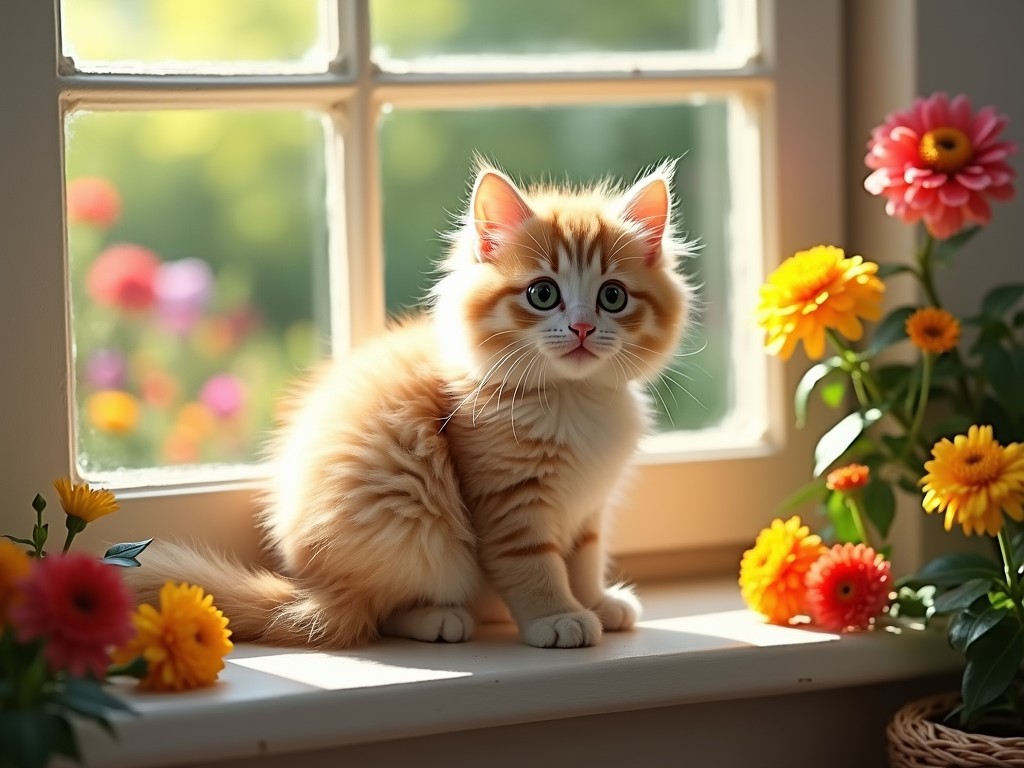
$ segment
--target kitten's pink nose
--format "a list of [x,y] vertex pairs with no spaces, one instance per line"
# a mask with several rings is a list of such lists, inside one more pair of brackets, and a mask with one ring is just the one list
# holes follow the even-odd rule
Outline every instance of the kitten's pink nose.
[[581,342],[595,330],[595,326],[589,323],[583,322],[576,322],[569,325],[570,329],[574,331],[580,338]]

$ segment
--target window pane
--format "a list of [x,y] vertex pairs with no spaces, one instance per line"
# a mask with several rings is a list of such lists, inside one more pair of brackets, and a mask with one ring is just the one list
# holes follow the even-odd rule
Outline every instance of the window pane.
[[[77,112],[68,117],[66,129],[68,239],[74,346],[77,464],[85,478],[122,470],[210,463],[233,464],[253,461],[272,418],[273,399],[296,370],[321,353],[316,341],[326,336],[325,125],[323,116],[306,112],[154,111],[150,112]],[[120,474],[115,482],[133,484]]]
[[61,21],[64,55],[72,57],[81,71],[211,71],[215,72],[306,71],[325,71],[331,54],[329,50],[325,0],[61,0]]
[[730,107],[726,101],[710,101],[701,105],[593,107],[580,108],[463,110],[395,110],[382,118],[380,136],[384,204],[386,296],[390,313],[415,305],[431,283],[431,267],[445,246],[437,233],[451,229],[451,214],[465,206],[472,148],[495,160],[515,178],[590,181],[609,175],[632,181],[639,171],[667,157],[680,157],[675,186],[682,229],[703,244],[697,255],[682,266],[701,289],[700,321],[683,344],[680,358],[655,388],[663,429],[690,429],[720,424],[731,405],[734,376],[743,376],[731,366],[729,338],[733,324],[726,220],[730,210],[726,120]]
[[406,60],[421,57],[469,55],[548,55],[711,50],[722,42],[724,22],[733,6],[754,7],[750,0],[641,0],[624,4],[619,0],[523,0],[513,3],[478,2],[474,0],[433,0],[410,3],[403,0],[371,0],[372,40],[378,59]]

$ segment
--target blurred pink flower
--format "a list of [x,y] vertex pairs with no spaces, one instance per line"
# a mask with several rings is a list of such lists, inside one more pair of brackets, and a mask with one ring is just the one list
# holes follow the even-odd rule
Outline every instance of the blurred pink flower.
[[225,373],[216,375],[207,380],[200,390],[199,400],[219,418],[229,418],[237,413],[242,407],[244,400],[244,390],[241,382],[235,375]]
[[92,388],[100,390],[115,389],[123,389],[127,374],[127,362],[121,353],[113,349],[104,348],[96,351],[88,360],[86,372],[86,381]]
[[122,208],[120,195],[117,189],[107,179],[96,177],[81,177],[68,182],[66,193],[67,216],[69,224],[84,223],[91,224],[104,228],[110,227],[119,219]]
[[1006,201],[1015,193],[1012,181],[1015,173],[1005,160],[1018,149],[1014,143],[999,140],[999,135],[1009,121],[992,107],[986,107],[974,114],[968,98],[960,94],[951,101],[945,93],[937,93],[926,99],[918,98],[909,110],[889,114],[884,123],[873,129],[865,164],[874,171],[863,182],[867,192],[887,197],[886,212],[910,224],[922,219],[933,237],[944,239],[955,235],[968,222],[987,225],[992,217],[988,198]]
[[63,555],[52,555],[33,561],[31,573],[22,584],[23,599],[11,609],[11,616],[20,642],[40,638],[45,639],[45,657],[51,669],[68,671],[72,676],[81,677],[88,673],[105,680],[111,648],[126,643],[133,635],[131,619],[133,600],[116,567],[101,562],[90,555],[71,553]]
[[157,303],[157,310],[161,323],[169,330],[183,335],[191,330],[206,308],[211,292],[213,281],[212,271],[206,262],[197,258],[188,258],[182,260],[163,264],[157,273],[155,283],[155,292]]
[[150,308],[155,300],[155,278],[160,265],[158,257],[149,249],[133,244],[117,244],[109,247],[100,254],[89,269],[86,286],[89,296],[101,305],[136,311]]

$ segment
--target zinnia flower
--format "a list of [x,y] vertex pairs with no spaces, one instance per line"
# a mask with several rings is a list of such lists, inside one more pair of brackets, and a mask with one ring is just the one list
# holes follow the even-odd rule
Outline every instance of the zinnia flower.
[[138,403],[135,397],[126,392],[118,390],[104,390],[91,394],[86,401],[86,409],[89,422],[100,431],[122,434],[134,431],[140,416]]
[[121,198],[116,188],[107,179],[95,177],[80,177],[69,182],[66,191],[66,199],[68,220],[71,224],[86,223],[106,228],[116,223],[121,213]]
[[155,303],[155,280],[160,264],[158,257],[149,249],[134,244],[120,244],[110,246],[100,254],[90,267],[87,275],[86,286],[89,296],[99,304],[129,311],[138,311],[150,308]]
[[31,560],[24,550],[7,539],[0,539],[0,631],[7,622],[11,608],[21,597],[20,583],[30,572]]
[[985,225],[992,219],[988,198],[1006,201],[1014,196],[1013,178],[1015,173],[1006,161],[1017,149],[1016,144],[998,139],[1009,120],[990,106],[974,114],[969,100],[961,94],[950,101],[945,93],[937,93],[926,99],[918,98],[910,109],[888,115],[882,125],[873,129],[865,164],[873,170],[864,183],[867,192],[887,197],[886,212],[910,224],[922,219],[929,232],[936,238],[948,238],[960,231],[967,221]]
[[1017,522],[1024,521],[1024,447],[1014,442],[1004,447],[994,440],[992,426],[970,426],[967,436],[958,434],[952,442],[944,438],[932,447],[932,459],[924,464],[927,474],[920,480],[924,490],[923,507],[928,512],[945,512],[944,529],[950,530],[954,522],[960,523],[966,535],[986,533],[996,537],[1002,527],[1004,511]]
[[760,290],[760,303],[756,312],[757,323],[767,332],[765,347],[768,353],[789,359],[798,341],[802,340],[807,354],[811,359],[819,359],[825,352],[825,329],[835,329],[849,340],[858,340],[864,331],[859,319],[876,320],[881,316],[884,284],[877,276],[877,264],[864,261],[861,256],[846,257],[842,249],[831,246],[818,246],[807,251],[801,251],[784,261],[769,277]]
[[23,597],[10,611],[20,641],[45,639],[44,654],[50,668],[55,671],[65,670],[74,677],[81,677],[89,673],[99,679],[105,679],[111,647],[125,643],[132,635],[131,615],[132,600],[115,567],[101,562],[89,555],[73,553],[62,555],[52,555],[33,561],[30,576],[22,583]]
[[140,605],[133,617],[135,635],[129,643],[115,652],[114,657],[118,663],[127,663],[139,656],[144,657],[148,665],[148,674],[140,683],[141,688],[156,691],[175,691],[213,685],[224,666],[223,657],[234,647],[229,639],[228,620],[214,605],[212,596],[204,593],[202,587],[168,582],[161,589],[159,610],[148,604]]
[[814,623],[825,629],[837,632],[867,628],[871,622],[888,605],[891,586],[891,570],[889,562],[880,554],[865,544],[836,544],[822,555],[811,567],[806,579],[808,608]]
[[799,517],[795,516],[786,521],[776,519],[758,535],[754,547],[745,552],[741,561],[739,583],[744,600],[751,609],[762,614],[772,623],[785,623],[805,611],[805,577],[812,564],[816,561],[824,549],[819,536],[810,534],[808,526],[803,525]]
[[826,487],[830,490],[846,492],[861,488],[867,484],[870,474],[869,467],[858,464],[851,464],[844,467],[839,468],[829,473],[826,478]]
[[235,415],[241,409],[244,402],[244,389],[241,381],[235,375],[225,373],[213,376],[204,383],[199,394],[199,400],[211,410],[218,418],[225,419]]
[[961,329],[959,322],[952,314],[945,310],[935,307],[926,307],[917,310],[906,319],[906,330],[911,342],[921,350],[935,354],[943,354],[955,348],[959,341]]
[[89,523],[118,510],[119,506],[113,493],[103,489],[91,489],[88,483],[74,484],[67,478],[59,478],[52,483],[58,494],[61,507],[68,516],[75,517]]

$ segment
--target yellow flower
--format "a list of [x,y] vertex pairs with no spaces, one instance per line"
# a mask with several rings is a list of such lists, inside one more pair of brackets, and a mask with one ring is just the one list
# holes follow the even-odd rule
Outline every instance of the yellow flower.
[[770,275],[760,291],[760,302],[756,312],[757,323],[766,331],[765,347],[768,353],[787,359],[791,357],[798,341],[802,340],[807,356],[818,360],[825,352],[825,329],[835,329],[849,340],[858,340],[864,331],[859,319],[876,320],[881,316],[884,284],[877,276],[878,264],[864,261],[861,256],[845,257],[843,250],[832,246],[818,246],[807,251],[801,251],[786,260]]
[[139,420],[139,404],[135,397],[128,393],[115,390],[103,390],[90,395],[86,404],[86,409],[89,421],[93,426],[102,431],[117,433],[127,433],[134,430]]
[[938,354],[943,354],[955,348],[959,341],[961,331],[959,321],[951,314],[945,310],[935,307],[926,307],[917,310],[909,316],[906,322],[906,330],[912,343],[923,351]]
[[86,523],[90,523],[106,515],[117,511],[119,507],[114,494],[108,490],[98,489],[91,489],[89,485],[85,483],[75,485],[67,478],[59,478],[52,483],[58,494],[61,507],[68,516],[78,518]]
[[805,611],[805,577],[811,566],[825,550],[819,536],[810,534],[808,526],[803,525],[799,517],[795,516],[786,521],[776,519],[758,535],[754,547],[745,552],[741,561],[739,583],[744,600],[751,609],[762,614],[772,623],[785,623]]
[[213,603],[213,597],[198,586],[166,582],[160,592],[160,610],[148,604],[141,605],[132,618],[136,634],[128,645],[115,651],[113,656],[116,663],[128,663],[141,655],[148,663],[148,674],[140,682],[140,688],[155,691],[177,691],[213,685],[224,666],[223,658],[232,648],[227,618]]
[[9,610],[20,597],[20,590],[17,584],[29,574],[31,561],[26,552],[7,539],[0,539],[0,629],[7,623]]
[[1024,521],[1024,447],[1014,442],[1004,447],[994,440],[992,426],[970,426],[967,436],[957,435],[951,443],[947,438],[937,442],[932,449],[933,459],[924,464],[927,473],[920,481],[924,489],[923,506],[927,512],[945,512],[945,530],[950,530],[954,522],[960,523],[965,534],[980,533],[997,536],[1002,526],[1004,511],[1016,521]]

